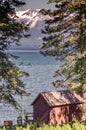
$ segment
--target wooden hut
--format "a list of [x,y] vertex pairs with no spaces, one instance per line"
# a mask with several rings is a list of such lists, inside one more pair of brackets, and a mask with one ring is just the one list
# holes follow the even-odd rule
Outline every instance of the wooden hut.
[[80,120],[82,119],[82,109],[83,99],[78,95],[74,92],[68,90],[64,90],[64,91],[46,92],[43,92],[39,94],[35,100],[34,100],[32,104],[33,106],[33,117],[34,121],[38,121],[40,125],[44,123],[48,123],[57,124],[57,123],[59,124],[69,122],[69,121]]

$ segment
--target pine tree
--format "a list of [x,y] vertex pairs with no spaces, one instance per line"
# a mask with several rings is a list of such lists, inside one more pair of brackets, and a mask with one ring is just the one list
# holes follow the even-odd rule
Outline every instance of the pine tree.
[[42,53],[45,55],[55,56],[56,59],[61,61],[62,64],[56,72],[55,77],[57,77],[57,81],[53,84],[57,87],[60,86],[65,86],[69,88],[69,87],[75,90],[80,93],[86,90],[86,0],[49,0],[49,3],[54,3],[55,5],[55,9],[53,10],[44,10],[44,8],[41,12],[50,16],[50,19],[45,21],[46,25],[42,33],[46,34],[46,35],[43,39],[44,42],[42,48]]
[[10,45],[11,46],[14,44],[18,44],[20,39],[23,37],[25,37],[24,31],[26,30],[27,32],[27,27],[24,25],[17,22],[15,11],[15,7],[18,6],[18,7],[24,4],[26,4],[25,3],[21,1],[21,2],[17,0],[0,0],[0,101],[6,103],[8,103],[16,107],[16,108],[20,108],[20,106],[15,99],[15,95],[21,95],[19,96],[28,95],[28,94],[25,90],[25,86],[23,82],[21,81],[21,77],[25,75],[28,76],[29,76],[29,74],[21,70],[12,62],[11,58],[17,58],[17,57],[10,54],[5,51],[9,49]]

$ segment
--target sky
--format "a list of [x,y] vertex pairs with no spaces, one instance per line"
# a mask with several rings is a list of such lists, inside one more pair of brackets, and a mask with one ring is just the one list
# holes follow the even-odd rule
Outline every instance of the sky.
[[23,0],[26,2],[26,6],[25,4],[24,7],[18,9],[21,10],[25,10],[31,8],[33,8],[38,9],[36,8],[41,9],[46,8],[46,9],[55,7],[54,6],[54,4],[47,4],[48,2],[48,0]]

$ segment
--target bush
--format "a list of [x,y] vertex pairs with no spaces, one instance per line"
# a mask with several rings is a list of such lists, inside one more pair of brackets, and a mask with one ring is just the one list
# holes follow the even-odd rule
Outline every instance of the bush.
[[[10,130],[86,130],[86,121],[81,122],[77,121],[75,122],[71,122],[66,124],[58,125],[59,124],[55,125],[49,124],[48,125],[44,124],[42,127],[38,127],[38,124],[36,123],[32,124],[28,124],[26,128],[25,128],[21,126],[16,126],[15,129],[14,128],[8,129]],[[7,130],[5,127],[1,127],[3,128],[0,128],[0,130]]]

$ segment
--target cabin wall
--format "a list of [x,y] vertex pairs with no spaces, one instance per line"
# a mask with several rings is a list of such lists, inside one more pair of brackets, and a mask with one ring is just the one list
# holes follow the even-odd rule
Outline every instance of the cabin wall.
[[49,118],[50,121],[49,122],[53,124],[58,124],[65,123],[71,121],[78,120],[82,120],[82,104],[73,104],[69,105],[62,106],[51,108],[50,113],[50,120]]
[[50,110],[50,123],[54,124],[58,124],[65,123],[69,121],[69,106],[58,106],[60,107],[55,107]]
[[82,120],[82,104],[73,104],[69,105],[69,121],[80,120]]
[[50,113],[49,108],[47,104],[44,100],[42,96],[41,95],[35,103],[34,102],[33,111],[33,117],[34,121],[38,121],[40,125],[44,123],[48,123],[49,121],[49,111]]

